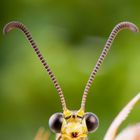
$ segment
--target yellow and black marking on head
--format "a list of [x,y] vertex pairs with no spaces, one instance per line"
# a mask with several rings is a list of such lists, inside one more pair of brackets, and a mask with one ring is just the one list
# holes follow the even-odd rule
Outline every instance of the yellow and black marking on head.
[[58,135],[59,139],[69,140],[72,139],[78,139],[76,140],[86,139],[89,132],[92,132],[96,130],[98,126],[99,122],[97,116],[94,114],[89,112],[85,113],[84,112],[84,111],[80,109],[81,110],[76,111],[64,110],[63,114],[61,113],[56,113],[51,116],[49,121],[49,125],[52,131],[56,133],[60,133],[60,135]]
[[61,88],[55,76],[51,70],[51,69],[41,53],[31,35],[27,28],[21,23],[16,21],[15,21],[8,23],[4,28],[3,32],[6,33],[15,28],[20,29],[24,34],[30,43],[32,48],[33,48],[37,56],[43,65],[50,77],[53,82],[56,89],[60,98],[63,110],[63,113],[56,113],[51,116],[49,122],[50,127],[53,132],[57,134],[57,140],[83,140],[87,139],[87,134],[90,132],[94,132],[97,128],[99,123],[98,119],[95,114],[89,112],[85,113],[85,105],[88,92],[94,80],[96,75],[108,52],[113,42],[113,41],[118,33],[119,32],[124,29],[128,29],[134,32],[137,32],[138,30],[137,26],[132,23],[128,22],[122,22],[116,25],[113,29],[110,35],[96,64],[93,70],[85,87],[81,103],[81,108],[77,111],[71,111],[67,109],[65,99]]

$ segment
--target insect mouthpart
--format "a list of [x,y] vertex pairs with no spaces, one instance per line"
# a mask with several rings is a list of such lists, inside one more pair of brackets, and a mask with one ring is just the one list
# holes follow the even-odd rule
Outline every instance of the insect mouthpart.
[[78,136],[78,132],[72,132],[71,134],[73,138],[76,138]]

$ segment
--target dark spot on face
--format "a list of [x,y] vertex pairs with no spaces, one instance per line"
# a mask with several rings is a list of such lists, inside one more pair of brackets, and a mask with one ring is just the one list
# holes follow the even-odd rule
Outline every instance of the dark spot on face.
[[77,117],[82,119],[84,117],[82,117],[78,115],[77,116]]
[[72,114],[72,118],[75,118],[77,116],[73,115]]
[[73,138],[76,138],[78,135],[78,133],[76,132],[72,132],[71,134]]
[[65,117],[66,120],[72,117],[70,116]]

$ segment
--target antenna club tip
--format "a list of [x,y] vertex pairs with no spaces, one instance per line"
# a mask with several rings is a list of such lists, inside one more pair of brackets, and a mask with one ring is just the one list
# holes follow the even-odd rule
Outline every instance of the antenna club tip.
[[127,27],[133,32],[139,32],[139,28],[133,23],[129,22],[123,22],[127,25],[125,26],[129,26]]
[[4,26],[3,31],[4,36],[5,35],[10,31],[16,27],[16,26],[20,24],[20,22],[16,21],[12,21],[8,23]]
[[134,32],[139,32],[139,28],[134,24],[132,25],[130,25],[130,29]]

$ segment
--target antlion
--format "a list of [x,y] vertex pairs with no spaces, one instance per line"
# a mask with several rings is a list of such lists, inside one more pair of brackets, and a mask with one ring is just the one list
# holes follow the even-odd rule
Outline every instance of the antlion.
[[[89,112],[85,112],[85,106],[88,93],[89,90],[101,65],[103,62],[116,36],[120,31],[124,29],[128,29],[132,31],[133,32],[138,32],[138,29],[136,25],[130,22],[121,22],[114,27],[105,45],[101,54],[98,59],[96,64],[89,78],[84,90],[82,98],[80,110],[72,111],[67,108],[64,96],[61,88],[57,80],[46,61],[42,55],[31,35],[27,28],[21,23],[16,21],[14,21],[9,23],[5,26],[3,30],[4,34],[8,33],[11,30],[15,28],[20,29],[28,40],[44,67],[48,73],[57,91],[60,98],[61,103],[63,111],[63,113],[56,113],[51,116],[49,120],[49,125],[51,130],[55,133],[56,133],[56,140],[86,140],[88,137],[88,133],[95,132],[99,125],[99,121],[97,117],[94,113]],[[114,140],[116,136],[117,130],[121,124],[125,119],[135,104],[140,98],[140,93],[135,97],[134,97],[118,115],[113,122],[109,128],[104,138],[104,140]],[[121,134],[118,136],[116,140],[140,140],[140,124],[131,127],[127,129]],[[44,129],[39,129],[39,130],[35,138],[35,140],[47,140],[48,138],[48,133],[43,130]],[[132,137],[126,138],[126,134],[130,135],[130,132],[133,132],[134,136]]]

